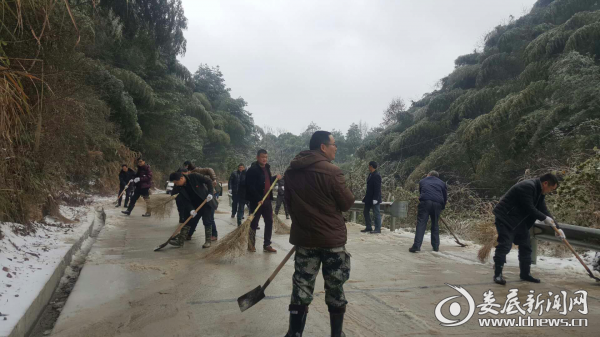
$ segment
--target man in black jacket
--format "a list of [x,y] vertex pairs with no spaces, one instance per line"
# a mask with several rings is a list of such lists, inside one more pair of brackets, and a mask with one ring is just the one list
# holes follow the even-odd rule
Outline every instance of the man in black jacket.
[[434,251],[439,251],[439,226],[438,222],[440,215],[446,204],[447,200],[447,188],[446,183],[441,180],[437,171],[431,171],[426,178],[422,179],[419,183],[419,188],[420,196],[419,200],[416,232],[413,245],[408,251],[415,253],[420,250],[429,217],[431,219],[431,243]]
[[[122,168],[119,174],[119,180],[120,186],[118,195],[121,195],[121,194],[125,188],[125,186],[129,185],[125,193],[123,193],[125,196],[125,200],[124,207],[127,208],[128,206],[129,200],[132,195],[135,185],[134,183],[128,183],[135,178],[135,173],[133,170],[129,169],[127,165],[123,163]],[[120,207],[122,200],[122,195],[118,200],[116,207]]]
[[[201,217],[205,228],[205,244],[201,247],[208,248],[211,246],[212,237],[213,211],[217,206],[216,200],[213,199],[214,191],[212,181],[202,175],[193,173],[185,175],[180,172],[175,172],[170,174],[169,180],[173,182],[175,186],[172,194],[178,194],[176,202],[178,207],[179,217],[180,224],[184,222],[191,214],[194,218],[183,227],[178,237],[170,241],[171,244],[178,246],[183,246],[184,240],[191,235]],[[196,213],[196,209],[201,205],[204,200],[208,202]]]
[[[242,174],[245,170],[244,164],[239,164],[237,170],[231,173],[228,183],[228,189],[230,194],[232,194],[232,213],[231,218],[234,218],[239,208],[238,204],[240,200],[239,195],[240,182]],[[243,207],[242,209],[242,215],[243,213]]]
[[[375,234],[377,233],[381,233],[381,224],[380,205],[382,201],[381,190],[381,186],[382,178],[377,170],[378,165],[375,161],[371,161],[368,168],[370,172],[367,178],[367,188],[365,196],[362,201],[365,205],[363,214],[365,219],[366,228],[360,232],[367,232]],[[373,211],[373,221],[375,224],[375,230],[372,229],[370,214],[371,208]]]
[[[525,180],[514,185],[500,200],[493,211],[498,235],[498,244],[495,251],[494,260],[495,265],[494,282],[503,285],[507,282],[502,277],[502,270],[506,260],[506,256],[512,248],[513,243],[518,245],[519,253],[520,277],[524,281],[540,283],[540,280],[531,276],[530,272],[532,248],[531,248],[529,232],[536,220],[543,221],[550,226],[556,226],[546,206],[545,195],[550,193],[558,187],[558,178],[554,175],[549,173],[538,178]],[[560,229],[561,237],[565,234]]]
[[257,152],[257,162],[253,163],[246,174],[246,197],[250,203],[250,212],[253,212],[260,205],[262,205],[256,214],[251,224],[251,228],[249,232],[248,250],[252,252],[256,252],[255,245],[255,240],[256,232],[261,215],[265,221],[264,240],[263,248],[264,252],[274,253],[278,252],[271,247],[271,241],[273,220],[272,213],[273,213],[271,201],[272,201],[272,192],[269,193],[263,204],[262,199],[270,188],[275,179],[281,179],[281,175],[272,176],[268,162],[268,155],[266,150],[262,149]]
[[283,204],[286,217],[286,219],[289,219],[289,213],[287,204],[285,201],[285,196],[284,198],[285,192],[285,184],[284,179],[282,179],[278,181],[277,186],[277,198],[275,211],[275,215],[278,215],[280,209],[282,204]]

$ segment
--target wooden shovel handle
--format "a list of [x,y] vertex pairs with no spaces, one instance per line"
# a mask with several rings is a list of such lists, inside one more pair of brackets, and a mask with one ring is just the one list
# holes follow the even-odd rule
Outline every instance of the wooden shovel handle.
[[123,190],[119,195],[117,199],[117,201],[119,200],[126,191],[131,182],[132,181],[129,181],[126,186],[125,186]]
[[[190,215],[185,222],[180,225],[171,236],[169,239],[169,240],[176,236],[181,230],[190,220],[194,218],[194,217]],[[195,211],[198,212],[207,202],[206,198],[202,203]]]
[[266,199],[267,197],[271,192],[273,188],[279,179],[277,178],[276,178],[271,185],[270,188],[267,193],[266,193],[261,201],[261,203],[256,207],[255,211],[254,211],[252,216],[256,216],[255,215]]
[[[571,251],[583,266],[587,271],[589,275],[590,275],[595,278],[593,275],[593,274],[586,264],[585,263],[576,252],[567,240],[566,238],[562,239],[561,237],[561,239]],[[560,236],[561,234],[557,228],[555,227],[557,226],[552,226],[552,227],[556,233]]]
[[296,250],[296,246],[294,246],[288,253],[269,278],[265,283],[262,288],[263,293],[264,291],[271,282],[276,276],[295,251]]

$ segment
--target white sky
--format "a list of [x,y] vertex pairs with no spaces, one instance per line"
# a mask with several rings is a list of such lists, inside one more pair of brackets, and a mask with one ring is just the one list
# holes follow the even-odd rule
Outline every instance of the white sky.
[[185,14],[188,19],[187,42],[187,54],[180,60],[193,74],[201,63],[220,66],[233,97],[243,97],[249,104],[247,108],[252,114],[257,125],[283,129],[298,134],[313,120],[324,130],[338,129],[345,133],[351,123],[361,120],[376,127],[381,121],[384,110],[394,97],[402,97],[409,105],[411,99],[418,100],[424,93],[432,91],[436,82],[453,71],[455,59],[460,55],[470,53],[482,40],[482,36],[497,25],[506,22],[511,14],[517,18],[530,10],[536,0],[349,0],[309,1],[265,0],[246,1],[232,0],[183,0]]

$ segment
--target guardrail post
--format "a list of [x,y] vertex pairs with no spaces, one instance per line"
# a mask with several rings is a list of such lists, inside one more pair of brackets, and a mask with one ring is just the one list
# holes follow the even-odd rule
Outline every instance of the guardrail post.
[[390,227],[390,231],[393,232],[395,231],[395,227],[396,217],[392,216],[391,226]]
[[352,222],[355,223],[357,222],[357,213],[356,211],[352,211],[352,220],[353,218]]
[[531,255],[532,260],[532,264],[537,264],[537,255],[538,241],[535,237],[535,235],[534,230],[535,226],[531,226],[533,227],[530,230],[530,240],[532,252],[532,257]]

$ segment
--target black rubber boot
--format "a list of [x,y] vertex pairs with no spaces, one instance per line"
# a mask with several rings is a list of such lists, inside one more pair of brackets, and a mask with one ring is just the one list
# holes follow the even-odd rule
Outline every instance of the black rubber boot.
[[409,252],[414,253],[418,252],[419,250],[420,252],[420,248],[417,247],[413,245],[410,249],[409,247]]
[[343,330],[343,322],[346,306],[340,307],[332,307],[330,306],[328,307],[330,315],[331,335],[333,337],[345,337],[345,335],[342,330]]
[[305,326],[308,310],[308,306],[300,305],[289,305],[290,316],[289,325],[289,329],[285,337],[302,337],[303,331]]
[[124,211],[120,212],[126,215],[130,215],[131,213],[131,211],[129,210]]
[[530,273],[530,264],[526,263],[520,263],[520,276],[521,280],[534,283],[540,283],[541,281],[542,280],[533,277]]
[[496,264],[495,267],[495,271],[493,279],[494,282],[501,285],[505,285],[506,283],[502,275],[503,265]]

